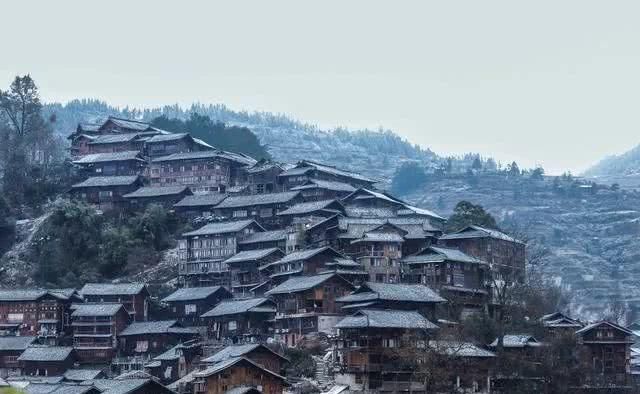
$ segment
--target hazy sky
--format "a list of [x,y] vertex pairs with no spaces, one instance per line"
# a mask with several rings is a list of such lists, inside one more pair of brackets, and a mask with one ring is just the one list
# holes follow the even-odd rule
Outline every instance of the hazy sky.
[[389,128],[412,141],[442,154],[476,151],[505,161],[514,159],[527,166],[542,164],[551,174],[569,169],[577,173],[604,156],[625,151],[640,142],[640,30],[638,1],[383,1],[174,1],[52,1],[2,0],[0,7],[0,86],[6,87],[15,74],[32,73],[46,101],[62,101],[82,97],[97,97],[117,105],[151,106],[160,104],[201,102],[227,104],[230,108],[281,112],[322,127]]

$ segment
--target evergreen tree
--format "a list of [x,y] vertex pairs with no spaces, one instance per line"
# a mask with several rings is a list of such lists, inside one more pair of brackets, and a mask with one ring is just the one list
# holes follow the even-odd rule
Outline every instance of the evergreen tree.
[[427,176],[423,168],[417,162],[406,162],[397,169],[392,179],[392,183],[391,188],[392,192],[400,195],[408,193],[422,186],[427,181]]
[[483,227],[494,229],[498,229],[498,228],[495,218],[490,213],[486,212],[482,206],[473,204],[471,202],[462,200],[458,203],[455,208],[447,223],[447,227],[448,231],[457,231],[469,225],[477,225]]

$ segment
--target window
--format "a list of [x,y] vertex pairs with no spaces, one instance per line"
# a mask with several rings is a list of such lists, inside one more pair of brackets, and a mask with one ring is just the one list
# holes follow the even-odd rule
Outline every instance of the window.
[[237,328],[237,322],[235,321],[229,321],[228,324],[228,330],[236,330]]
[[245,210],[238,210],[233,212],[233,217],[247,217],[247,211]]
[[263,194],[264,192],[264,186],[263,184],[260,184],[256,185],[256,193],[259,194]]
[[383,339],[383,347],[392,348],[394,348],[398,346],[398,342],[396,339],[390,338],[388,339]]
[[137,341],[136,344],[135,352],[141,353],[149,351],[148,350],[148,341]]
[[186,304],[185,307],[185,314],[193,314],[197,313],[197,308],[195,304]]
[[9,313],[7,316],[7,320],[11,322],[22,322],[24,319],[24,314],[22,313]]
[[269,217],[273,216],[273,209],[271,208],[264,208],[260,210],[260,217]]

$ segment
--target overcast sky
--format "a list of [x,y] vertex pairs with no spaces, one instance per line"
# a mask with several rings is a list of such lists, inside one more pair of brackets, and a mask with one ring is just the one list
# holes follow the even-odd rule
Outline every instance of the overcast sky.
[[66,101],[74,98],[97,97],[116,105],[152,106],[162,104],[223,103],[234,109],[277,111],[322,127],[389,128],[416,143],[442,154],[457,154],[472,151],[529,166],[541,163],[551,174],[569,170],[577,173],[604,156],[625,151],[640,142],[639,94],[640,90],[640,1],[385,1],[200,1],[49,1],[13,0],[0,4],[0,86],[6,87],[15,74],[32,73],[46,101]]

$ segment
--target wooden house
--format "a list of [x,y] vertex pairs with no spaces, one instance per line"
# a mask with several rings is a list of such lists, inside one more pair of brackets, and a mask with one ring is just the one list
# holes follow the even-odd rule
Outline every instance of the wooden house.
[[251,289],[269,279],[268,276],[264,275],[260,272],[259,267],[269,264],[278,260],[284,256],[284,252],[277,248],[241,251],[223,262],[228,266],[231,273],[231,289],[234,294],[239,297],[251,296]]
[[141,283],[120,283],[116,284],[104,283],[86,283],[80,291],[86,303],[117,303],[122,304],[130,316],[132,321],[146,321],[148,318],[150,295],[145,284]]
[[303,202],[292,205],[292,206],[277,213],[277,215],[287,220],[283,223],[289,224],[296,218],[312,217],[325,218],[331,217],[337,214],[344,214],[344,208],[340,202],[336,200],[319,200],[317,201]]
[[286,379],[282,376],[261,366],[261,365],[245,357],[234,357],[221,362],[195,374],[197,380],[194,385],[194,393],[218,394],[231,393],[235,392],[233,389],[250,387],[259,388],[260,393],[269,394],[281,394],[287,383]]
[[458,306],[463,317],[468,314],[478,310],[486,303],[490,288],[489,284],[490,274],[490,268],[488,263],[456,249],[432,246],[416,254],[403,257],[402,262],[404,269],[404,281],[411,283],[420,283],[436,289],[451,302]]
[[228,266],[222,262],[238,252],[238,241],[254,233],[264,231],[258,223],[252,220],[236,220],[238,221],[218,222],[210,223],[196,230],[184,233],[178,244],[179,270],[179,281],[186,286],[192,287],[222,285],[230,289],[231,281],[231,276]]
[[194,363],[199,362],[202,355],[202,343],[196,340],[193,340],[185,342],[179,343],[163,353],[153,358],[151,362],[145,365],[145,371],[147,371],[152,375],[160,379],[163,384],[169,384],[185,377],[189,371],[193,369]]
[[81,200],[87,203],[99,206],[102,209],[108,209],[120,206],[125,206],[127,203],[123,196],[136,190],[143,185],[142,179],[135,174],[130,176],[99,176],[89,178],[82,182],[72,185],[69,192],[73,199]]
[[259,267],[260,271],[271,279],[275,283],[280,283],[293,276],[306,275],[313,275],[325,270],[327,268],[326,264],[332,262],[337,258],[343,258],[344,256],[329,247],[321,247],[323,248],[306,249],[293,252],[286,255],[280,259]]
[[305,185],[310,180],[319,180],[346,183],[356,187],[372,187],[377,181],[362,175],[327,165],[307,160],[299,161],[294,167],[282,172],[279,176],[283,184],[285,189],[289,190],[297,186]]
[[118,334],[118,343],[121,355],[157,355],[162,352],[179,343],[188,341],[198,337],[198,332],[191,328],[184,328],[175,320],[164,320],[160,321],[133,322]]
[[152,158],[149,165],[148,174],[152,186],[182,185],[190,187],[194,193],[215,192],[224,192],[229,187],[234,186],[242,181],[242,171],[244,167],[251,165],[256,162],[251,158],[244,155],[216,150],[205,150],[201,151],[176,153]]
[[21,366],[18,357],[38,339],[34,336],[0,336],[0,378],[4,379],[10,376],[17,376],[21,374]]
[[132,378],[124,377],[123,378],[109,379],[100,379],[91,381],[91,384],[101,392],[106,394],[113,393],[140,394],[175,394],[175,393],[154,379],[147,377],[130,377]]
[[427,286],[416,284],[392,284],[368,282],[363,284],[349,294],[336,299],[342,310],[351,313],[359,309],[383,309],[406,310],[417,311],[429,319],[436,320],[436,306],[448,301]]
[[168,186],[160,187],[150,186],[142,187],[132,192],[122,196],[125,200],[129,202],[130,206],[134,208],[143,208],[150,204],[159,204],[170,210],[176,202],[178,202],[184,198],[193,194],[187,186],[179,186]]
[[214,210],[213,208],[225,199],[229,195],[222,193],[208,193],[206,194],[199,194],[186,196],[175,204],[173,207],[177,213],[188,218],[203,217],[209,217],[213,215]]
[[44,343],[55,344],[66,335],[70,334],[70,322],[71,304],[81,300],[75,291],[64,289],[51,290],[37,289],[29,290],[0,290],[0,331],[4,335],[15,335],[36,336]]
[[408,232],[390,223],[386,223],[369,231],[364,232],[361,238],[354,239],[350,243],[347,254],[356,261],[363,265],[365,269],[369,274],[369,281],[373,282],[388,283],[399,283],[401,279],[401,262],[404,237]]
[[446,220],[445,218],[427,209],[415,207],[384,192],[365,188],[360,188],[342,199],[348,217],[375,218],[407,218],[422,219],[431,223],[433,227],[441,228]]
[[83,173],[87,176],[114,176],[141,175],[146,167],[146,162],[138,150],[126,151],[108,153],[98,153],[86,155],[72,162],[74,165],[80,168]]
[[258,297],[260,298],[236,299],[223,300],[211,310],[202,315],[202,319],[207,323],[209,335],[217,340],[227,339],[235,343],[241,342],[241,343],[258,340],[265,340],[271,331],[273,318],[275,317],[276,309],[275,303],[266,298]]
[[310,179],[300,185],[291,188],[292,191],[300,191],[305,201],[313,201],[333,199],[341,199],[354,192],[357,188],[348,183],[315,179]]
[[105,134],[91,137],[87,144],[88,148],[88,154],[93,154],[112,153],[130,151],[141,151],[143,144],[143,139],[141,138],[146,133],[119,133],[115,134]]
[[270,230],[272,231],[255,232],[244,237],[238,241],[238,248],[240,251],[265,249],[276,248],[285,251],[287,247],[287,238],[288,234],[287,230]]
[[240,357],[244,357],[269,370],[277,373],[281,373],[289,360],[283,356],[262,344],[253,343],[251,344],[239,344],[227,346],[210,356],[201,360],[201,362],[210,365],[214,365],[232,358]]
[[193,137],[187,133],[170,133],[166,134],[158,134],[144,139],[144,151],[145,155],[152,158],[155,157],[165,156],[178,153],[190,152],[207,151],[215,150],[212,146],[199,139]]
[[506,275],[522,280],[524,280],[525,267],[525,244],[506,234],[497,230],[484,228],[479,226],[472,225],[466,227],[459,231],[454,233],[446,234],[439,238],[438,244],[446,247],[458,249],[467,254],[475,257],[490,264],[494,269]]
[[281,193],[275,193],[251,195],[233,195],[226,198],[214,208],[215,215],[233,220],[237,220],[250,218],[255,220],[268,229],[273,229],[278,228],[285,224],[285,220],[277,215],[277,213],[303,200],[299,192],[283,192]]
[[23,375],[36,376],[60,376],[68,369],[72,367],[76,359],[73,347],[65,347],[59,346],[53,347],[31,346],[26,349],[17,359],[19,363]]
[[227,299],[232,298],[231,292],[222,286],[208,286],[210,287],[180,288],[162,300],[169,305],[169,316],[188,326],[199,326],[202,322],[199,316],[208,311],[221,301]]
[[361,309],[353,315],[346,317],[337,323],[338,335],[336,342],[339,370],[335,377],[336,383],[348,385],[352,391],[376,392],[393,391],[425,392],[424,380],[415,373],[415,356],[404,359],[401,353],[402,348],[408,352],[421,346],[425,346],[429,338],[438,327],[417,311],[388,309],[382,310]]
[[284,165],[268,160],[262,159],[253,165],[245,169],[246,175],[246,184],[248,185],[250,194],[264,194],[269,193],[282,192],[283,190],[280,180],[278,176],[284,171]]
[[630,348],[633,341],[632,337],[633,333],[627,329],[609,321],[600,321],[585,326],[576,332],[577,342],[587,350],[582,353],[583,363],[586,367],[585,374],[587,384],[607,385],[611,388],[628,386],[630,377]]
[[130,324],[130,316],[121,304],[110,303],[112,304],[77,304],[72,314],[73,338],[73,346],[76,351],[79,361],[86,363],[93,363],[108,362],[114,357],[117,352],[118,346],[118,335]]
[[352,291],[354,287],[350,282],[338,275],[330,273],[308,276],[299,276],[293,277],[265,293],[277,303],[277,312],[275,322],[275,330],[277,337],[281,338],[288,346],[295,346],[304,335],[314,332],[321,332],[329,334],[335,333],[334,326],[344,316],[336,304],[336,299],[345,295]]
[[542,316],[539,320],[546,329],[553,334],[560,334],[565,333],[574,332],[582,328],[583,324],[579,320],[571,318],[568,315],[561,312],[556,312]]
[[355,285],[360,285],[369,280],[369,272],[366,271],[362,265],[349,258],[334,258],[332,261],[325,263],[325,269],[317,273],[333,273],[338,274],[350,282]]
[[472,343],[468,342],[437,340],[430,340],[428,343],[428,348],[430,355],[434,356],[434,363],[438,364],[444,373],[444,382],[438,382],[438,388],[453,390],[455,392],[488,393],[492,392],[492,379],[494,372],[496,355],[492,352],[482,348]]

